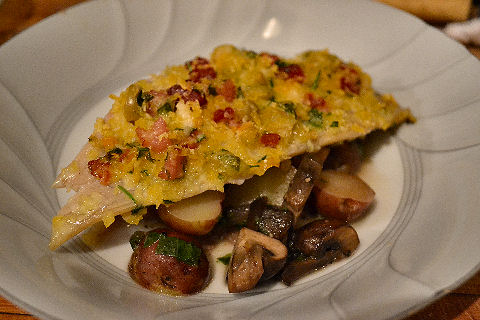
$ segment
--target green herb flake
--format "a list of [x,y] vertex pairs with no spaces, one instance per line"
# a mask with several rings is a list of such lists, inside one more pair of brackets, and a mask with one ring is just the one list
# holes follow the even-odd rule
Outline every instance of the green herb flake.
[[167,101],[167,102],[164,103],[157,111],[158,114],[165,114],[169,112],[173,112],[174,110],[171,103]]
[[166,204],[172,204],[175,202],[170,200],[164,199],[163,199],[163,203]]
[[217,93],[216,88],[210,85],[208,87],[208,91],[209,95],[216,96],[217,96]]
[[205,134],[201,134],[197,136],[197,142],[200,142],[204,140],[205,138],[206,140],[206,136]]
[[149,161],[153,162],[154,160],[151,156],[150,149],[146,147],[138,147],[138,152],[137,159],[144,157]]
[[144,100],[142,96],[142,90],[139,90],[139,91],[136,97],[136,101],[138,105],[138,106],[142,106]]
[[338,121],[333,121],[330,126],[331,127],[338,127],[339,125]]
[[111,155],[114,154],[122,154],[122,149],[121,149],[117,147],[115,147],[115,148],[107,152],[107,153]]
[[318,88],[320,80],[321,75],[321,71],[318,71],[318,72],[314,81],[312,85],[312,89],[314,90]]
[[309,111],[309,115],[310,119],[307,121],[313,126],[319,128],[323,127],[323,113],[315,109],[313,109]]
[[236,98],[243,98],[244,96],[244,94],[240,86],[238,88],[237,86],[237,91]]
[[228,265],[231,259],[232,254],[230,253],[229,253],[221,257],[219,257],[218,256],[217,261],[225,265]]
[[149,176],[148,170],[144,169],[140,171],[142,172],[141,173],[146,176]]
[[261,159],[256,162],[259,163],[267,158],[267,155],[264,155]]
[[296,112],[295,110],[295,106],[293,102],[288,102],[281,104],[281,106],[285,112],[292,114],[297,118]]
[[131,193],[122,186],[121,185],[117,185],[117,188],[121,191],[137,205],[139,204],[137,202]]
[[253,51],[247,51],[246,54],[247,57],[251,59],[253,59],[257,57],[257,53]]
[[148,247],[156,243],[155,254],[171,256],[187,264],[192,265],[198,265],[202,251],[200,248],[191,243],[175,237],[170,237],[163,233],[153,232],[147,233],[144,243],[144,247]]
[[222,152],[217,155],[217,159],[221,161],[224,165],[225,166],[234,169],[235,171],[239,171],[240,169],[240,158],[234,155],[227,150],[223,149],[222,148]]
[[138,205],[133,209],[131,210],[131,214],[133,215],[137,215],[141,210],[146,209],[146,207],[142,205]]
[[274,86],[274,82],[273,78],[270,78],[269,80],[269,84],[272,89]]
[[260,167],[260,165],[249,165],[250,168]]
[[286,62],[281,60],[277,60],[276,62],[275,60],[275,64],[280,68],[285,68],[289,66],[290,64]]
[[133,234],[130,238],[129,242],[131,246],[132,250],[134,250],[138,247],[145,237],[145,233],[141,231],[137,231],[133,233]]

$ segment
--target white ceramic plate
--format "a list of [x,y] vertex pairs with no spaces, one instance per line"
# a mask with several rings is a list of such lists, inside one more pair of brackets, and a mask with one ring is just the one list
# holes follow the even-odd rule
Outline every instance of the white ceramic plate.
[[[462,47],[413,17],[371,1],[205,1],[101,0],[84,3],[49,18],[0,47],[0,294],[41,318],[50,319],[174,319],[203,318],[294,319],[387,319],[405,316],[459,285],[479,268],[480,256],[480,169],[480,63]],[[377,192],[377,203],[369,216],[356,224],[363,245],[354,256],[290,287],[261,288],[252,294],[225,295],[216,283],[208,292],[185,298],[166,297],[149,292],[136,285],[126,273],[125,262],[128,257],[124,238],[111,242],[107,248],[94,252],[75,240],[53,254],[47,249],[51,220],[63,199],[49,187],[59,167],[71,158],[84,142],[92,128],[92,119],[105,113],[109,107],[108,95],[170,64],[180,63],[197,55],[207,55],[217,44],[228,43],[258,51],[268,51],[287,56],[309,49],[328,48],[344,59],[355,61],[371,74],[376,89],[382,92],[392,92],[401,104],[410,108],[418,118],[417,124],[404,126],[375,152],[362,174]]]

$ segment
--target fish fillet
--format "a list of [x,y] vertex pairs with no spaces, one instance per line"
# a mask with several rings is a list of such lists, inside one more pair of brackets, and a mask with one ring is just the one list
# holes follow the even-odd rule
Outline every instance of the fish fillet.
[[117,215],[122,215],[128,223],[138,223],[148,206],[167,205],[209,190],[223,191],[224,184],[238,184],[255,175],[263,175],[268,168],[278,166],[282,161],[306,152],[314,152],[325,146],[362,137],[375,130],[384,130],[414,119],[409,110],[399,107],[392,96],[378,94],[372,89],[370,77],[353,63],[346,63],[327,51],[307,51],[291,59],[284,59],[270,53],[258,53],[226,45],[215,48],[209,60],[198,57],[181,65],[169,67],[162,73],[134,83],[117,96],[111,96],[114,101],[112,108],[106,117],[97,119],[94,130],[87,143],[70,165],[63,169],[54,183],[53,187],[70,189],[76,192],[53,219],[50,247],[53,251],[72,237],[101,220],[108,227]]

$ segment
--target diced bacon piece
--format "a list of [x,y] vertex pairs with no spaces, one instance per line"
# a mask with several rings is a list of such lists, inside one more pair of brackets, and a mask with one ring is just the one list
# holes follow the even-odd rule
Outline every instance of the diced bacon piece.
[[235,111],[230,107],[228,107],[224,109],[219,109],[215,111],[213,116],[213,120],[218,123],[219,122],[228,122],[229,120],[233,120],[235,115]]
[[340,69],[345,71],[343,76],[340,79],[340,88],[344,91],[349,93],[358,95],[360,93],[361,87],[361,80],[360,76],[356,70],[352,68],[341,65]]
[[182,146],[182,147],[191,149],[195,149],[199,146],[200,142],[205,136],[197,129],[194,129],[187,138],[185,142]]
[[236,98],[237,90],[235,86],[235,85],[231,79],[229,79],[223,83],[217,90],[218,94],[224,97],[227,102],[231,102]]
[[162,179],[167,180],[173,180],[178,179],[183,177],[185,173],[184,171],[184,167],[186,163],[186,156],[181,155],[179,149],[175,149],[168,153],[165,163],[164,168],[162,172],[160,172],[158,176]]
[[187,91],[181,87],[183,86],[176,84],[167,89],[167,95],[169,95],[170,96],[178,93],[181,97]]
[[269,53],[263,52],[259,54],[261,55],[260,56],[269,60],[271,65],[273,65],[275,62],[280,60],[281,59],[277,56]]
[[198,90],[194,89],[190,91],[182,88],[180,85],[177,84],[167,89],[167,94],[170,96],[178,93],[184,102],[193,101],[198,101],[200,106],[202,107],[208,103],[204,94]]
[[168,132],[167,124],[161,116],[154,124],[151,129],[146,130],[141,128],[136,128],[136,133],[142,143],[142,146],[150,148],[153,151],[159,153],[165,151],[168,146],[173,143],[166,137],[159,137],[164,133]]
[[204,78],[212,80],[216,78],[216,73],[212,66],[210,65],[208,60],[204,58],[198,57],[186,63],[186,67],[189,69],[190,79],[194,82],[200,82]]
[[325,100],[321,97],[317,97],[312,93],[308,93],[305,95],[305,99],[306,103],[307,104],[313,109],[315,109],[321,111],[329,111],[329,109],[327,105]]
[[110,169],[110,162],[107,160],[103,158],[97,158],[99,159],[92,160],[88,162],[88,168],[91,174],[99,179],[101,184],[106,186],[109,185],[111,176]]
[[298,82],[303,83],[305,76],[303,71],[301,67],[297,64],[288,64],[290,65],[283,66],[279,66],[279,73],[280,77],[289,80],[293,80]]
[[207,101],[205,95],[199,91],[195,89],[194,89],[182,97],[185,102],[190,101],[198,101],[200,106],[202,107],[206,105],[207,103]]
[[278,144],[279,143],[281,138],[280,135],[279,135],[275,133],[265,133],[267,134],[263,134],[260,140],[263,145],[267,147],[271,147],[275,148]]

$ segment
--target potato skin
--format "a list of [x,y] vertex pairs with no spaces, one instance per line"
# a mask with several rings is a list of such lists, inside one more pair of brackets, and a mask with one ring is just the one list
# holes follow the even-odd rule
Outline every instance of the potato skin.
[[321,176],[321,181],[314,187],[312,192],[317,212],[327,218],[334,219],[338,219],[349,222],[359,218],[365,213],[375,198],[375,193],[370,186],[357,176],[343,172],[332,170],[323,170]]
[[364,202],[348,198],[341,198],[330,194],[326,192],[321,189],[315,187],[313,190],[314,197],[316,201],[316,206],[319,212],[324,216],[331,219],[337,219],[350,222],[360,217],[366,211],[370,204],[370,202]]
[[[197,265],[190,265],[181,261],[174,257],[160,254],[154,254],[158,243],[155,243],[148,247],[143,247],[145,237],[132,254],[128,268],[130,276],[140,285],[150,290],[173,295],[186,295],[195,293],[201,291],[207,284],[209,277],[209,262],[203,250]],[[153,232],[164,233],[170,237],[174,237],[192,243],[201,248],[201,246],[193,239],[183,234],[167,229],[157,229]]]

